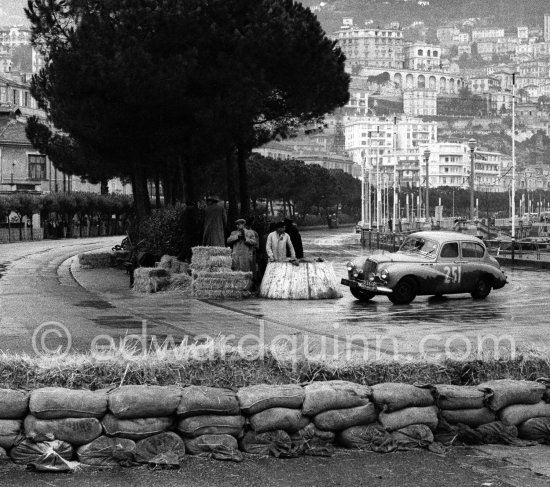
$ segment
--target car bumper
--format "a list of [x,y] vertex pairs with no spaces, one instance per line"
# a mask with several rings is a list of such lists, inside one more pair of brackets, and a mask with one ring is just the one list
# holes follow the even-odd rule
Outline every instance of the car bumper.
[[351,288],[355,288],[370,292],[377,294],[390,294],[394,291],[387,287],[379,285],[375,283],[366,282],[362,281],[358,281],[341,278],[341,284],[345,285]]

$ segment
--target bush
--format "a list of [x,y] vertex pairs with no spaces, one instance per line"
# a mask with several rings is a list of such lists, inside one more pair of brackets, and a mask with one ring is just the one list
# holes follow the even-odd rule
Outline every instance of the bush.
[[131,236],[135,242],[141,242],[140,246],[140,250],[145,250],[158,255],[164,255],[166,254],[175,256],[179,255],[184,245],[183,214],[185,207],[184,205],[177,205],[156,210],[139,224],[136,236]]

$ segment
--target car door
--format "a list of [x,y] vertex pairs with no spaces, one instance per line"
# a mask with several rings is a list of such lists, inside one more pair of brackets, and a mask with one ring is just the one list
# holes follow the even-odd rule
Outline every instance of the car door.
[[448,294],[462,292],[462,284],[463,262],[460,256],[459,242],[447,242],[442,245],[436,265],[437,277],[436,289],[432,292],[435,294]]
[[471,292],[480,276],[483,272],[484,263],[483,261],[486,250],[480,243],[474,242],[461,242],[461,254],[463,262],[462,266],[463,270],[463,280],[464,292]]

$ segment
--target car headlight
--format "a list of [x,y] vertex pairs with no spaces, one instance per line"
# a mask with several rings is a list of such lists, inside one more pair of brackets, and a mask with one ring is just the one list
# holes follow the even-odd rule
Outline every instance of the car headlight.
[[380,278],[383,280],[387,280],[389,276],[389,271],[387,269],[383,269],[380,273]]
[[353,269],[355,267],[353,263],[349,262],[346,265],[348,271],[351,272]]

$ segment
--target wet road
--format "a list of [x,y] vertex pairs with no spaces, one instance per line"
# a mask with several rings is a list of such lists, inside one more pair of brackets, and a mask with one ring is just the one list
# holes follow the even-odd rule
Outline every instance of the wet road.
[[[324,354],[324,358],[348,353],[370,358],[389,355],[402,360],[422,355],[429,359],[440,359],[443,355],[456,358],[466,354],[483,355],[530,349],[546,350],[550,349],[550,271],[506,267],[509,283],[504,289],[493,291],[485,301],[473,301],[468,294],[439,299],[419,297],[409,305],[397,306],[381,295],[366,304],[355,300],[344,285],[342,299],[317,301],[287,301],[255,299],[240,301],[204,301],[185,299],[173,294],[137,295],[127,290],[128,278],[121,271],[109,269],[76,272],[72,257],[83,251],[110,247],[121,240],[117,237],[108,239],[89,239],[0,245],[0,350],[32,353],[31,339],[37,327],[49,319],[62,323],[71,330],[73,349],[86,351],[97,334],[108,334],[116,338],[141,331],[142,320],[148,320],[149,333],[155,333],[158,339],[172,335],[178,343],[183,337],[235,335],[229,343],[235,344],[246,334],[260,335],[264,343],[270,344],[281,335],[288,336],[311,355]],[[321,257],[332,262],[338,279],[346,275],[345,265],[348,260],[362,261],[368,254],[350,229],[306,231],[302,233],[307,257]]]

